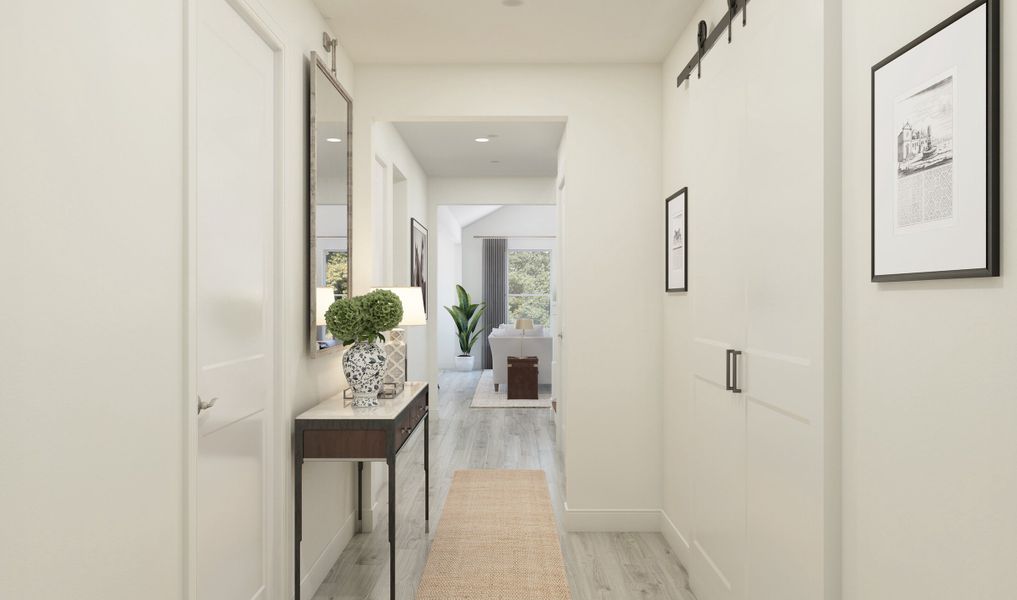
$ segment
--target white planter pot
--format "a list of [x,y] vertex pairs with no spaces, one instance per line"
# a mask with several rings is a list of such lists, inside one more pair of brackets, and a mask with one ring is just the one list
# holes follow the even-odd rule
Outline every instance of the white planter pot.
[[475,357],[471,356],[456,356],[455,359],[455,367],[457,371],[473,371],[475,362]]

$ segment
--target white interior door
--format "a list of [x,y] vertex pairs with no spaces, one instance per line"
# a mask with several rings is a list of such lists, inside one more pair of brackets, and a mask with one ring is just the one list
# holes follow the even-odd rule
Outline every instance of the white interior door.
[[[739,165],[718,161],[690,184],[688,213],[690,218],[689,253],[695,257],[690,282],[693,316],[692,364],[693,372],[694,457],[692,478],[694,524],[690,575],[697,595],[712,600],[745,600],[745,534],[745,397],[727,390],[727,349],[742,349],[745,337],[745,288],[742,201],[735,184]],[[712,86],[697,86],[694,102],[710,107],[709,113],[736,119],[744,113],[742,96],[718,93]],[[707,120],[690,124],[692,138],[703,140],[703,152],[712,156],[733,156],[725,150],[740,143],[733,135],[726,137],[717,134],[732,129],[714,129]],[[720,61],[711,66],[715,77],[724,77]]]
[[195,219],[194,228],[196,388],[201,399],[216,405],[199,413],[196,478],[196,583],[198,600],[246,600],[268,597],[271,479],[269,455],[271,412],[273,393],[273,212],[275,196],[275,53],[249,21],[224,0],[196,0],[195,67]]

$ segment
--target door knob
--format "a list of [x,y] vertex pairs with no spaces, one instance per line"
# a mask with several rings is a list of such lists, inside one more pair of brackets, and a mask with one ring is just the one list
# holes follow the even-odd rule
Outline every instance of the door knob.
[[218,399],[217,397],[213,397],[207,402],[202,400],[199,394],[198,399],[197,413],[199,414],[204,411],[210,409],[214,407]]

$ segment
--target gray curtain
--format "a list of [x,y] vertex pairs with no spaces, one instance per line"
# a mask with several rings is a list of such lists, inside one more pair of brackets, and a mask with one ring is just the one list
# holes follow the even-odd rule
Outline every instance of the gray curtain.
[[505,320],[507,313],[507,264],[506,259],[507,239],[483,239],[483,270],[482,277],[483,285],[482,296],[487,305],[482,321],[484,333],[481,337],[482,369],[493,369],[493,360],[487,337],[493,329],[499,326]]

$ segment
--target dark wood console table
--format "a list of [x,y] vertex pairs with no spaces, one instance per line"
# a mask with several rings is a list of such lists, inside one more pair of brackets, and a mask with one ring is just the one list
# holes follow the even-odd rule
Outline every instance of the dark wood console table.
[[425,532],[428,528],[429,514],[429,457],[428,422],[429,412],[428,383],[407,381],[404,391],[393,399],[382,399],[378,407],[354,408],[339,394],[296,417],[294,436],[294,486],[295,527],[294,558],[295,599],[300,600],[300,546],[302,538],[302,469],[304,461],[323,460],[357,461],[357,517],[360,521],[363,515],[362,496],[363,462],[386,462],[388,466],[388,538],[390,546],[390,598],[395,599],[395,576],[396,455],[419,425],[423,422],[424,436],[425,507]]

